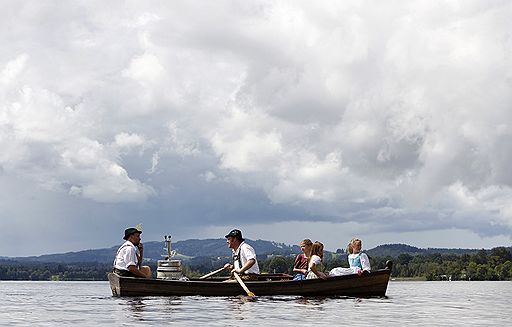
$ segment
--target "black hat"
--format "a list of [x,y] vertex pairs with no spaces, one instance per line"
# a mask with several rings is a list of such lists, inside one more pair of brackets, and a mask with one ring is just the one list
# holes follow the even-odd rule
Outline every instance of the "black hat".
[[244,240],[243,236],[242,238],[242,233],[241,231],[237,229],[234,229],[228,233],[225,237],[225,238],[232,237],[236,238],[241,241],[243,242]]
[[124,235],[123,239],[126,240],[130,237],[129,236],[135,233],[141,233],[143,232],[135,228],[127,228],[125,231],[125,237]]

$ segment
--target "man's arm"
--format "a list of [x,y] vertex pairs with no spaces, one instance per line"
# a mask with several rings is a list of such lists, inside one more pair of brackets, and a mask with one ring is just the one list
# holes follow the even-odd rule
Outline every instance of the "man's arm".
[[144,274],[138,267],[134,265],[130,265],[128,268],[129,271],[133,274],[137,276],[145,278],[150,278]]
[[138,247],[140,254],[137,253],[133,248],[134,247],[127,247],[127,251],[126,255],[127,257],[125,261],[126,261],[128,265],[127,268],[129,272],[138,277],[149,278],[151,278],[150,271],[149,269],[148,274],[145,273],[143,268],[147,268],[146,267],[142,267],[142,256],[143,248],[141,244],[140,244],[136,247]]
[[139,251],[138,262],[138,267],[136,267],[140,270],[142,268],[143,254],[143,245],[141,241],[137,246]]
[[256,260],[254,259],[250,259],[238,270],[233,270],[240,274],[242,274],[246,271],[250,269],[256,262]]
[[128,266],[128,270],[133,274],[136,276],[147,278],[151,278],[151,276],[148,276],[143,273],[137,266]]

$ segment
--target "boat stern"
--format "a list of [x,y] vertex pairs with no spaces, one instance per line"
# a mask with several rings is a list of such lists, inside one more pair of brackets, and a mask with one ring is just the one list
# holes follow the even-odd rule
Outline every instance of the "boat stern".
[[116,297],[121,295],[120,290],[120,279],[118,275],[113,273],[109,273],[108,276],[108,278],[110,286],[112,293],[113,296],[117,296]]

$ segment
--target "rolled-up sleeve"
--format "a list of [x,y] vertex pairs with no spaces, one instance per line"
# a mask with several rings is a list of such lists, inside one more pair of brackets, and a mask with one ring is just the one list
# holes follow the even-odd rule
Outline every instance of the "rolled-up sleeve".
[[130,266],[137,266],[137,261],[136,252],[131,247],[127,247],[121,250],[124,252],[120,253],[127,268]]
[[253,248],[247,245],[246,246],[242,246],[241,251],[243,252],[243,256],[248,260],[255,259],[256,261],[256,254]]

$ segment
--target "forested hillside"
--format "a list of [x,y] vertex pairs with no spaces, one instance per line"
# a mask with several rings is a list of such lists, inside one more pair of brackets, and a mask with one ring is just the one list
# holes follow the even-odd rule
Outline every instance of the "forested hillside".
[[[9,258],[21,262],[52,262],[63,263],[86,262],[95,262],[108,263],[112,262],[118,248],[120,244],[110,248],[94,249],[65,253],[26,257]],[[172,244],[172,249],[176,250],[179,255],[179,259],[187,260],[196,257],[207,257],[230,256],[231,250],[226,246],[226,241],[223,237],[222,239],[203,239],[205,240],[194,239],[179,241]],[[261,255],[272,254],[286,255],[300,252],[300,248],[296,245],[291,246],[286,244],[263,240],[248,240],[246,241],[253,246],[257,253]],[[161,260],[164,253],[164,242],[149,241],[151,242],[144,242],[144,257],[150,261],[154,261]]]
[[[460,249],[422,249],[403,244],[387,244],[366,251],[370,258],[373,269],[383,268],[387,260],[394,261],[392,277],[413,278],[421,278],[427,280],[508,280],[512,278],[512,248],[499,247],[488,250]],[[111,269],[112,261],[118,246],[110,248],[23,258],[0,258],[0,280],[106,280],[106,275]],[[229,250],[226,246],[224,239],[211,239],[207,240],[190,240],[178,242],[172,247],[180,254],[176,257],[182,259],[187,276],[199,276],[220,267],[231,260]],[[298,246],[289,246],[284,244],[259,240],[255,241],[247,240],[255,247],[262,272],[291,273],[295,255],[300,251]],[[160,259],[163,252],[163,242],[146,242],[145,247],[146,263],[156,272],[156,261]],[[347,267],[347,254],[341,251],[335,253],[325,252],[324,261],[327,271],[334,267],[340,266]]]

